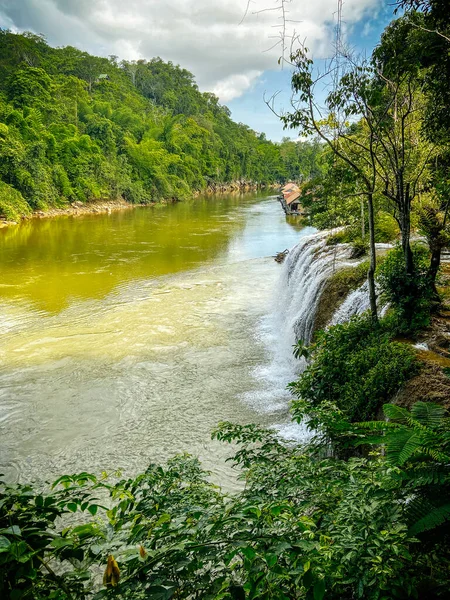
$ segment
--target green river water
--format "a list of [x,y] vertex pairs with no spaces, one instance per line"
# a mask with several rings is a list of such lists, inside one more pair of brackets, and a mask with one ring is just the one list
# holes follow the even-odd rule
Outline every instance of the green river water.
[[215,479],[231,487],[233,478],[223,459],[230,450],[210,440],[210,430],[222,419],[282,426],[288,422],[286,397],[274,410],[258,376],[258,368],[266,363],[270,343],[260,335],[261,322],[271,311],[283,309],[274,305],[280,268],[271,255],[293,245],[312,229],[287,220],[275,198],[256,194],[201,198],[169,206],[140,208],[101,215],[34,220],[0,231],[0,470],[10,479],[38,479],[55,477],[65,472],[114,470],[120,467],[128,475],[145,468],[150,461],[161,461],[182,450],[198,455]]

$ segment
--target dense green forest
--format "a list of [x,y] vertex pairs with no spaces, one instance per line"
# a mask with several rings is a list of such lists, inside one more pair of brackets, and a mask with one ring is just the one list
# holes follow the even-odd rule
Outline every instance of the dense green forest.
[[[153,465],[133,479],[85,474],[67,475],[45,489],[5,484],[0,491],[0,594],[6,598],[55,598],[63,600],[87,598],[269,600],[335,600],[450,599],[450,427],[448,386],[449,296],[440,267],[442,250],[450,245],[450,17],[447,0],[403,0],[396,3],[404,12],[389,25],[369,61],[342,55],[340,78],[326,100],[327,117],[315,115],[315,66],[304,47],[293,55],[293,90],[300,96],[297,111],[283,117],[287,125],[313,137],[305,146],[286,140],[277,147],[235,123],[211,96],[199,94],[188,74],[158,60],[120,67],[104,59],[89,72],[91,58],[73,49],[51,50],[42,40],[3,33],[11,45],[4,58],[3,143],[3,183],[13,202],[36,207],[51,187],[54,200],[98,196],[121,175],[117,192],[134,201],[146,200],[148,193],[170,196],[181,180],[188,190],[212,181],[246,177],[262,180],[294,178],[302,182],[302,198],[312,223],[322,228],[339,228],[328,243],[350,242],[358,256],[366,254],[372,308],[368,313],[322,331],[308,347],[300,339],[293,350],[296,357],[307,362],[304,372],[291,384],[293,420],[307,424],[312,436],[304,445],[283,443],[276,434],[253,425],[220,424],[212,436],[231,446],[245,486],[241,492],[228,496],[211,484],[196,458],[180,455],[164,466]],[[426,327],[442,343],[442,364],[437,368],[444,393],[438,396],[413,344]],[[397,402],[399,389],[422,371],[430,396],[407,398],[403,407]],[[163,78],[170,71],[177,73],[189,94],[178,95]],[[210,154],[185,147],[192,139],[217,141]],[[374,244],[380,241],[399,242],[381,261]],[[24,66],[23,58],[38,47],[40,64]],[[43,172],[25,188],[30,173],[21,160]],[[437,313],[447,330],[432,330]],[[187,156],[206,160],[197,171]],[[390,306],[381,317],[376,296]],[[112,80],[97,82],[98,72],[108,73]],[[49,98],[70,98],[70,102],[52,103]],[[264,153],[264,165],[257,165],[258,152]],[[52,110],[61,112],[50,127]]]
[[[212,93],[200,93],[191,72],[157,58],[135,62],[119,61],[117,57],[99,58],[72,47],[51,48],[42,37],[29,33],[20,35],[0,30],[0,214],[9,219],[16,219],[36,209],[43,210],[51,206],[63,206],[71,202],[122,197],[133,204],[183,198],[210,185],[242,180],[266,184],[302,176],[302,144],[287,141],[282,144],[274,144],[244,125],[233,122],[229,111]],[[304,167],[308,177],[310,165]]]

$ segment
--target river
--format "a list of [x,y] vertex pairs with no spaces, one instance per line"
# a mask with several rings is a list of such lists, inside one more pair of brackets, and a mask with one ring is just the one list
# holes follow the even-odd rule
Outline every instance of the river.
[[314,231],[286,218],[275,198],[254,193],[240,196],[205,197],[173,205],[139,208],[108,214],[34,220],[0,231],[0,429],[1,443],[0,470],[11,480],[49,479],[64,473],[123,469],[129,475],[184,450],[199,457],[214,479],[233,488],[233,476],[224,460],[230,449],[209,439],[211,430],[219,421],[256,422],[286,430],[291,428],[287,411],[286,373],[278,379],[271,352],[277,332],[269,329],[270,315],[284,309],[276,303],[281,268],[271,256],[296,244],[301,237]]

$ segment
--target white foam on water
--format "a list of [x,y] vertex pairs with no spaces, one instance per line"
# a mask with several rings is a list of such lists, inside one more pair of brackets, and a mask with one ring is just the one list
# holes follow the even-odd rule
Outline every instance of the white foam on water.
[[[331,232],[326,231],[304,237],[291,249],[283,265],[271,311],[259,321],[256,333],[258,340],[265,349],[266,361],[254,369],[253,376],[257,383],[256,388],[242,395],[242,399],[249,405],[260,413],[272,414],[279,412],[287,416],[289,404],[292,396],[286,385],[297,378],[306,365],[304,359],[295,359],[293,355],[293,347],[299,339],[306,344],[310,343],[313,333],[315,317],[322,292],[327,280],[337,268],[349,264],[351,249],[349,245],[327,246],[326,241]],[[274,426],[284,439],[306,440],[309,434],[305,426],[289,421]]]
[[331,320],[330,325],[342,324],[349,321],[353,316],[361,314],[370,309],[369,288],[368,283],[366,280],[361,286],[349,294],[342,304],[335,312]]
[[415,343],[413,347],[417,349],[422,350],[428,351],[429,349],[428,345],[425,343]]

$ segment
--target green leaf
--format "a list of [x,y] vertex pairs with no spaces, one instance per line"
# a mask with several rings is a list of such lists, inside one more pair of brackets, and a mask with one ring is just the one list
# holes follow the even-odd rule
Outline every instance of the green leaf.
[[73,502],[69,502],[67,505],[68,510],[72,512],[76,512],[77,510],[77,504]]
[[149,587],[146,591],[146,598],[154,600],[170,600],[173,596],[176,590],[176,587],[170,586],[156,585],[158,586],[153,586]]
[[256,557],[256,553],[254,549],[250,546],[245,547],[240,549],[241,552],[247,559],[252,560]]
[[88,506],[88,510],[92,516],[95,516],[98,510],[98,505],[92,504]]
[[73,528],[72,531],[73,534],[78,536],[82,538],[94,535],[98,532],[97,531],[95,525],[89,523],[87,524],[81,525]]
[[155,525],[156,526],[166,523],[171,521],[171,515],[167,513],[165,513],[160,516]]
[[21,530],[19,526],[15,525],[14,525],[4,529],[0,530],[0,533],[3,534],[9,534],[17,536],[21,536]]
[[10,552],[14,557],[16,560],[20,560],[22,556],[26,554],[28,549],[28,547],[26,543],[22,541],[18,542],[15,542],[11,544],[10,548]]
[[59,537],[52,540],[51,545],[55,548],[60,548],[68,546],[73,546],[74,544],[73,540],[67,538]]
[[3,536],[0,536],[0,552],[6,552],[8,551],[11,544],[10,540],[7,538]]
[[264,558],[265,558],[267,564],[271,569],[277,562],[278,558],[276,554],[266,554]]
[[314,600],[321,600],[324,598],[325,592],[325,581],[326,580],[323,579],[319,580],[314,584],[313,593]]

